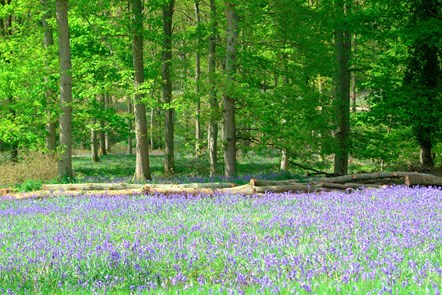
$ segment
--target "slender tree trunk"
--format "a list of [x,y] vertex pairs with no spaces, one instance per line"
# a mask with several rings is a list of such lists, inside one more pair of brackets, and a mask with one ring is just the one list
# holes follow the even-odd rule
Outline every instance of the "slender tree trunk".
[[66,178],[73,178],[72,161],[72,139],[71,135],[72,115],[72,87],[71,58],[70,41],[68,19],[68,0],[56,0],[56,15],[58,31],[59,54],[60,62],[60,103],[61,107],[60,124],[60,155],[58,163],[58,171],[59,177]]
[[[107,154],[106,145],[106,132],[104,131],[105,127],[105,122],[103,118],[102,118],[99,123],[100,123],[100,129],[99,134],[100,142],[99,140],[100,146],[100,153],[101,155],[105,155]],[[106,97],[105,99],[105,94],[102,94],[100,97],[100,106],[103,111],[105,108],[105,103]]]
[[[353,70],[351,73],[351,92],[352,108],[352,112],[356,112],[357,110],[357,83],[356,74]],[[356,55],[357,51],[357,37],[355,34],[353,37],[353,55]]]
[[[335,101],[337,125],[336,137],[337,145],[334,161],[334,174],[341,175],[347,174],[348,169],[349,149],[350,117],[350,81],[351,75],[349,69],[349,63],[351,55],[351,36],[346,23],[337,28],[335,34],[336,65],[335,84]],[[337,0],[337,8],[342,18],[346,13],[348,8],[343,0]]]
[[174,110],[171,105],[172,99],[171,62],[172,64],[172,19],[174,10],[175,0],[170,0],[163,8],[163,38],[162,61],[162,74],[163,100],[167,107],[165,111],[165,151],[164,168],[166,174],[174,174]]
[[[18,145],[17,136],[15,135],[13,135],[13,139],[12,139],[10,144],[11,150],[10,149],[11,160],[12,162],[17,163],[19,159],[18,158]],[[11,95],[8,99],[9,111],[13,119],[14,118],[15,120],[16,116],[16,112],[14,104],[14,99]]]
[[[136,167],[134,179],[139,180],[150,180],[151,176],[149,160],[148,138],[147,137],[148,133],[147,126],[146,109],[145,105],[142,101],[142,97],[140,93],[135,93],[135,104],[134,108],[135,118],[136,146]],[[133,34],[132,51],[133,55],[134,79],[135,88],[138,88],[144,81],[143,49],[143,34],[142,11],[142,4],[141,0],[132,0],[132,16],[133,20],[132,24]]]
[[128,111],[129,117],[127,120],[128,128],[128,144],[127,151],[128,155],[132,155],[133,153],[133,138],[132,134],[133,130],[133,121],[131,118],[131,117],[133,114],[133,105],[130,99],[129,99],[127,107],[128,107]]
[[196,86],[195,90],[196,98],[196,108],[195,131],[195,154],[197,158],[201,152],[201,139],[202,141],[200,114],[201,109],[200,88],[201,64],[201,53],[200,51],[201,43],[200,22],[201,24],[200,11],[199,5],[201,0],[195,0],[194,5],[197,24],[197,47],[195,63],[196,63],[195,68],[196,66],[195,75],[195,82]]
[[[50,86],[47,86],[47,90],[45,91],[47,108],[46,109],[47,122],[46,125],[46,148],[51,152],[55,152],[56,148],[56,121],[53,114],[54,105],[55,101],[53,92]],[[44,8],[45,12],[42,17],[42,22],[44,33],[44,47],[46,51],[45,66],[48,71],[50,70],[49,63],[50,59],[49,55],[50,53],[50,49],[54,44],[53,34],[53,30],[48,21],[49,18],[50,20],[51,14],[46,0],[40,0]],[[44,78],[46,84],[49,84],[50,82],[46,74]]]
[[284,148],[281,152],[281,156],[280,169],[283,171],[288,171],[289,159],[287,154],[287,150],[285,149]]
[[153,150],[155,149],[154,142],[154,129],[155,117],[155,113],[154,108],[151,108],[150,113],[150,146],[151,150]]
[[[110,153],[111,151],[111,143],[110,134],[110,130],[109,130],[105,132],[105,148],[107,153]],[[111,108],[112,106],[112,96],[108,93],[106,93],[105,98],[105,110],[107,110]]]
[[235,8],[235,4],[225,0],[225,14],[227,21],[227,39],[225,67],[226,77],[226,89],[223,98],[223,139],[224,151],[225,173],[226,178],[236,177],[236,144],[235,99],[232,94],[233,82],[233,76],[236,70],[236,59],[238,30],[238,19]]
[[94,118],[92,121],[91,136],[91,147],[92,161],[95,162],[99,162],[100,160],[99,156],[98,141],[98,136],[96,128],[96,121]]
[[209,93],[210,115],[209,121],[208,142],[209,155],[210,169],[210,176],[212,177],[216,175],[217,169],[217,152],[218,146],[217,142],[218,136],[218,126],[219,108],[217,95],[216,90],[216,80],[215,76],[216,72],[216,44],[217,30],[216,11],[216,7],[215,0],[210,0],[210,30],[209,43],[208,64],[209,86]]

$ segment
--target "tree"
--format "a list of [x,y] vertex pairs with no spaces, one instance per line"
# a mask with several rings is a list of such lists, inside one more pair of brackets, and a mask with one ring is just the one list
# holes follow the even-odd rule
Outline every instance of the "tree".
[[218,146],[217,142],[218,134],[218,118],[219,108],[216,90],[216,55],[217,23],[217,14],[215,0],[210,0],[210,28],[208,60],[209,92],[209,99],[210,111],[209,120],[208,141],[210,172],[210,176],[214,176],[217,171],[217,154]]
[[334,161],[334,174],[341,175],[347,174],[348,168],[348,163],[350,144],[349,145],[350,123],[350,84],[351,76],[349,68],[349,63],[351,55],[351,36],[345,16],[350,8],[349,4],[343,0],[338,0],[336,3],[336,7],[337,15],[339,15],[338,22],[335,34],[336,65],[335,84],[335,99],[337,126],[336,134],[337,146]]
[[56,0],[56,13],[58,32],[59,55],[60,61],[60,103],[61,107],[60,124],[60,154],[58,164],[58,173],[60,178],[73,178],[72,159],[72,136],[71,132],[72,118],[72,72],[70,42],[68,18],[68,10],[69,0]]
[[442,72],[440,54],[442,53],[440,41],[442,36],[440,29],[441,2],[437,0],[422,0],[418,1],[412,1],[412,15],[409,26],[411,31],[413,28],[418,30],[419,36],[415,33],[411,35],[412,44],[408,46],[409,56],[404,81],[404,92],[406,100],[406,104],[415,136],[420,147],[420,162],[424,169],[434,169],[434,161],[432,151],[433,146],[436,140],[435,136],[440,129],[442,104],[441,100]]
[[[54,120],[53,110],[54,108],[54,94],[52,90],[50,79],[47,74],[44,78],[46,86],[46,90],[45,94],[46,98],[47,107],[46,113],[47,117],[46,130],[46,146],[49,151],[55,152],[56,148],[56,120]],[[48,21],[51,17],[51,12],[50,7],[47,0],[40,0],[43,6],[44,12],[42,18],[42,22],[44,33],[44,47],[46,51],[45,68],[50,72],[50,61],[51,49],[54,45],[53,30],[51,26]]]
[[143,49],[143,38],[142,5],[141,0],[132,0],[132,24],[133,36],[132,49],[134,73],[134,84],[137,91],[135,95],[134,111],[135,115],[136,148],[136,166],[134,179],[141,180],[150,180],[151,178],[148,148],[148,137],[147,139],[148,132],[147,127],[146,108],[141,96],[140,89],[144,81]]
[[225,1],[225,14],[227,22],[227,40],[226,49],[225,70],[226,80],[225,91],[223,97],[223,139],[224,151],[225,173],[225,178],[230,178],[236,176],[236,130],[235,107],[235,98],[233,97],[234,83],[234,76],[236,69],[236,60],[238,31],[238,17],[236,12],[235,3],[229,1]]
[[201,27],[200,4],[200,0],[195,0],[194,4],[196,23],[197,43],[196,47],[197,47],[195,59],[195,85],[196,105],[196,109],[195,113],[196,117],[195,124],[195,155],[198,157],[201,151],[201,141],[202,137],[201,126],[201,95],[200,91],[201,75],[201,54],[200,50],[201,44]]
[[165,106],[166,104],[165,115],[165,152],[164,167],[165,173],[172,174],[174,173],[174,117],[175,110],[171,104],[172,100],[172,87],[171,74],[172,52],[172,20],[175,4],[175,0],[170,0],[162,7],[163,17],[163,36],[162,59],[162,77],[163,99]]

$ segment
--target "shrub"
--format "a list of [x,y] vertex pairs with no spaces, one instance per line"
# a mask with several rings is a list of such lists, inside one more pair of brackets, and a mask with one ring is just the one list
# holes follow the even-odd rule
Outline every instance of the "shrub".
[[23,155],[18,163],[4,162],[0,164],[0,185],[3,186],[19,184],[28,181],[46,181],[55,178],[57,175],[57,159],[52,155],[47,155],[37,152],[31,152]]

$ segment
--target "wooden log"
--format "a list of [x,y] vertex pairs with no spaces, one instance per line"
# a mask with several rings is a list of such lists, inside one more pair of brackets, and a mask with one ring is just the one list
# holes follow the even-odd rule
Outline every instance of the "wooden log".
[[265,186],[257,186],[253,187],[253,192],[256,193],[275,193],[292,192],[296,193],[297,192],[304,192],[308,193],[313,192],[316,190],[315,184],[305,183],[294,183],[292,184],[275,185]]
[[115,183],[78,183],[76,184],[45,184],[42,186],[42,190],[51,191],[79,191],[100,190],[131,190],[129,189],[142,190],[145,185],[139,184]]
[[150,186],[145,186],[143,190],[145,194],[159,194],[170,195],[174,194],[187,195],[196,195],[200,194],[211,195],[215,194],[215,189],[207,188],[194,188],[176,187],[170,186],[166,187]]
[[12,194],[12,189],[10,188],[3,188],[1,189],[0,190],[0,196],[3,196]]
[[42,198],[46,198],[64,196],[73,196],[71,197],[80,196],[92,196],[96,195],[102,197],[126,196],[135,195],[139,195],[145,193],[140,189],[131,189],[129,190],[114,190],[105,192],[102,190],[88,190],[86,191],[74,190],[60,191],[52,191],[42,190],[30,192],[22,193],[14,193],[7,195],[17,199]]
[[284,180],[266,180],[254,179],[252,178],[249,183],[253,186],[269,186],[288,185],[300,183],[298,181],[294,179]]
[[116,183],[79,183],[75,184],[46,184],[42,186],[42,190],[53,191],[78,191],[101,190],[128,190],[126,189],[143,190],[147,186],[161,189],[162,188],[178,188],[193,188],[197,189],[202,188],[230,188],[236,185],[233,183],[199,183],[177,184],[138,184]]
[[218,182],[214,183],[197,183],[177,184],[152,184],[144,185],[144,187],[146,186],[158,188],[166,188],[170,187],[177,188],[196,188],[194,189],[210,188],[214,189],[221,188],[230,188],[235,187],[235,183],[225,182],[227,183],[221,182]]
[[405,183],[409,185],[431,185],[442,186],[442,178],[430,174],[426,174],[414,172],[378,172],[374,173],[363,173],[351,174],[337,177],[323,178],[318,178],[310,180],[314,182],[331,183],[343,183],[359,181],[374,180],[378,180],[388,178],[403,178]]
[[381,185],[367,184],[347,183],[343,184],[333,183],[321,183],[318,187],[333,189],[344,190],[351,189],[370,188],[379,188],[383,187]]
[[235,194],[253,194],[253,188],[248,184],[245,185],[225,188],[218,188],[200,187],[202,188],[194,187],[180,187],[171,185],[167,186],[146,185],[143,190],[146,194],[160,194],[169,195],[173,194],[190,195],[197,195],[201,194],[206,195],[210,195],[230,193]]

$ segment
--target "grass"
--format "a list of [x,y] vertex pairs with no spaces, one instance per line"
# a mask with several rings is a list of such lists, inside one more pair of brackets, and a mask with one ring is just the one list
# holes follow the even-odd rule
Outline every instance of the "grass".
[[[43,183],[88,182],[132,182],[135,166],[135,155],[119,154],[109,154],[100,157],[100,162],[95,163],[91,161],[90,155],[74,155],[73,160],[74,179],[64,180],[57,178],[57,162],[55,158],[39,153],[32,153],[21,158],[19,163],[12,163],[0,157],[0,187],[13,187],[20,192],[38,190]],[[175,175],[165,175],[163,171],[163,156],[156,153],[150,155],[150,165],[153,182],[160,183],[212,182],[225,181],[223,174],[223,162],[218,163],[219,175],[209,178],[209,165],[207,156],[196,158],[192,156],[177,155],[175,162]],[[237,165],[238,177],[230,181],[243,185],[252,178],[283,179],[300,177],[292,172],[282,172],[278,170],[279,158],[253,156],[239,159]]]
[[32,152],[27,154],[24,154],[18,163],[14,163],[6,160],[0,152],[0,188],[13,185],[20,185],[24,184],[23,187],[29,189],[38,187],[38,183],[42,183],[44,181],[49,181],[57,177],[57,161],[55,157],[36,152]]
[[325,193],[316,195],[274,194],[258,197],[247,197],[227,195],[213,197],[155,196],[129,196],[117,197],[101,196],[72,198],[68,197],[20,200],[6,199],[0,200],[0,292],[20,294],[310,294],[438,294],[442,281],[441,229],[442,193],[438,189],[394,187],[376,191],[360,191],[350,195],[343,193]]
[[[88,156],[77,156],[73,158],[73,164],[77,182],[106,182],[131,181],[135,167],[135,155],[111,155],[100,156],[101,161],[97,163],[93,163]],[[222,163],[218,164],[219,175],[213,177],[209,177],[209,165],[207,157],[196,158],[192,156],[177,156],[175,162],[175,174],[170,176],[164,175],[163,161],[164,155],[150,154],[150,165],[153,182],[176,182],[180,183],[189,182],[198,182],[225,181],[222,173],[224,168]],[[300,177],[290,172],[280,172],[277,158],[265,158],[256,156],[239,159],[237,166],[238,177],[232,180],[239,185],[248,182],[251,177],[278,179],[283,179]]]

